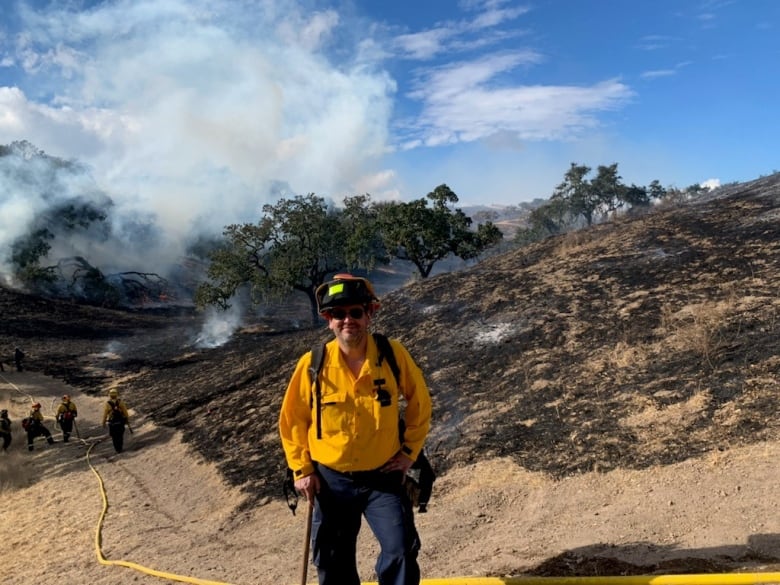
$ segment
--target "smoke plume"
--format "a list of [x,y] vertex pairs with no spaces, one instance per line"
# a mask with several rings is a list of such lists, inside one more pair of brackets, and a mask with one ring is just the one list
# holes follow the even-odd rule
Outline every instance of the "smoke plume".
[[[372,167],[385,149],[393,83],[377,64],[364,58],[350,28],[332,11],[316,11],[292,2],[177,0],[136,1],[112,0],[93,3],[89,9],[75,9],[76,3],[54,1],[42,9],[18,3],[18,36],[0,33],[1,67],[12,81],[0,87],[0,146],[24,140],[31,152],[17,152],[0,158],[0,246],[4,251],[42,224],[58,226],[53,220],[68,205],[96,210],[106,216],[64,234],[62,224],[54,235],[49,260],[79,255],[105,273],[125,271],[156,272],[167,278],[197,238],[218,236],[227,224],[257,221],[262,205],[284,196],[314,192],[339,200],[380,170]],[[7,276],[10,258],[4,256],[0,269]],[[354,55],[353,62],[344,66],[344,53]],[[339,52],[339,66],[329,56]],[[30,155],[38,149],[48,156]]]

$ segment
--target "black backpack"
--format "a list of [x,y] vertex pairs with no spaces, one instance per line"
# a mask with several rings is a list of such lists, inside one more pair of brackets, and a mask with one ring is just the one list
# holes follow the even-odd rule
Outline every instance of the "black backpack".
[[[436,476],[428,458],[422,450],[408,472],[405,481],[408,494],[413,504],[417,506],[419,514],[427,512],[427,507]],[[310,375],[315,384],[315,393],[310,398],[310,408],[316,403],[317,424],[317,437],[321,439],[321,422],[320,418],[321,402],[321,389],[319,381],[319,376],[324,363],[325,343],[313,346],[311,364],[309,371]],[[400,369],[395,358],[391,343],[385,335],[378,333],[372,334],[378,348],[378,363],[380,367],[385,359],[392,372],[397,385],[400,386]],[[284,488],[284,493],[289,507],[294,515],[297,504],[297,496],[294,486],[293,472],[288,467]],[[399,438],[403,444],[404,424],[403,419],[399,417]]]
[[108,404],[111,408],[111,412],[109,415],[108,420],[109,424],[114,425],[124,425],[125,421],[125,418],[121,408],[120,407],[120,400],[118,399],[115,401],[111,400],[107,401]]

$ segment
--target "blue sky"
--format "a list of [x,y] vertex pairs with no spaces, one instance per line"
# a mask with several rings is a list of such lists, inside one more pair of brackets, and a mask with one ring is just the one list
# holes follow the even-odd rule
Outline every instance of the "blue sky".
[[594,167],[617,162],[624,182],[646,185],[657,178],[665,187],[750,180],[779,169],[780,2],[773,0],[511,0],[415,1],[176,0],[34,1],[4,0],[0,24],[0,144],[26,139],[49,154],[86,162],[96,183],[115,200],[117,213],[152,212],[162,227],[174,235],[259,218],[259,204],[293,194],[315,193],[341,201],[345,195],[369,193],[377,200],[419,198],[445,182],[460,196],[460,204],[515,204],[550,195],[572,161]]

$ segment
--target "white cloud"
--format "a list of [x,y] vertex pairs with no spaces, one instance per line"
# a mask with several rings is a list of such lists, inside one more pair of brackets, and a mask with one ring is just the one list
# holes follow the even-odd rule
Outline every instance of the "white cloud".
[[540,62],[541,56],[531,50],[492,56],[429,70],[419,79],[411,96],[423,102],[423,111],[419,120],[419,130],[407,139],[407,147],[420,141],[428,146],[465,142],[486,138],[495,134],[509,132],[524,140],[548,140],[569,138],[586,128],[591,128],[599,125],[595,113],[619,107],[634,95],[627,86],[615,80],[608,80],[588,87],[566,86],[505,86],[493,81],[496,77],[521,65],[528,65]]
[[436,28],[420,32],[400,35],[394,39],[394,44],[401,50],[402,55],[408,58],[420,60],[427,60],[447,50],[446,41],[457,33],[454,29],[440,28]]
[[518,36],[521,32],[510,30],[504,30],[497,28],[506,23],[516,19],[529,11],[528,7],[503,8],[504,0],[490,0],[475,2],[461,2],[464,9],[477,13],[472,17],[462,20],[449,20],[429,29],[417,32],[401,34],[395,37],[391,44],[406,58],[426,61],[440,55],[454,51],[465,51],[493,45],[508,38]]
[[502,8],[495,6],[488,6],[486,10],[477,16],[471,21],[470,28],[478,30],[490,27],[498,26],[506,21],[515,19],[524,14],[529,12],[530,8],[526,7]]
[[720,179],[715,178],[711,178],[704,181],[700,183],[701,187],[711,190],[720,187],[721,183]]
[[640,49],[648,51],[653,51],[668,48],[679,39],[664,35],[647,35],[642,38],[637,46]]
[[640,77],[646,79],[654,79],[664,77],[668,77],[676,75],[677,71],[674,69],[663,69],[661,70],[651,70],[641,73]]
[[116,133],[125,132],[128,127],[132,127],[132,122],[113,111],[95,108],[85,108],[78,110],[65,106],[52,106],[32,101],[17,87],[0,87],[0,111],[4,112],[0,118],[0,135],[8,137],[7,141],[18,140],[27,140],[39,147],[45,146],[52,152],[71,158],[83,157],[88,160],[99,150],[104,138]]
[[692,61],[683,61],[676,64],[673,68],[669,69],[654,70],[646,71],[640,74],[640,77],[644,79],[653,79],[657,78],[674,76],[681,70],[693,63]]

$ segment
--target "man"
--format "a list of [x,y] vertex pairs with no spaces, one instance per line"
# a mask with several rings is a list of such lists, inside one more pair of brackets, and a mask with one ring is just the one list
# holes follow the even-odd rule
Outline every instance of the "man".
[[69,395],[63,395],[61,404],[58,407],[56,414],[56,419],[63,433],[63,442],[68,442],[73,429],[74,423],[77,416],[77,407],[70,399]]
[[5,453],[10,445],[12,440],[11,427],[11,422],[8,416],[8,412],[5,408],[0,411],[0,439],[2,439],[2,449]]
[[23,362],[25,355],[23,351],[19,347],[15,347],[14,356],[15,365],[18,372],[23,371]]
[[54,441],[49,430],[43,423],[44,417],[40,410],[42,405],[39,403],[33,403],[31,412],[28,417],[28,424],[26,429],[27,433],[27,443],[29,452],[34,450],[34,439],[39,436],[44,436],[49,444],[53,444]]
[[[312,527],[312,554],[321,585],[360,585],[356,564],[356,542],[363,515],[382,548],[375,566],[380,585],[419,585],[420,571],[417,560],[420,543],[413,519],[412,505],[403,487],[403,478],[423,447],[430,425],[431,401],[422,373],[404,346],[398,340],[390,340],[400,373],[398,386],[386,359],[380,365],[377,344],[367,329],[379,304],[370,281],[347,274],[338,274],[315,291],[319,311],[336,337],[326,345],[323,366],[318,380],[311,380],[312,351],[301,357],[286,390],[279,419],[280,434],[288,465],[293,471],[295,488],[314,504]],[[399,436],[399,401],[402,397],[406,402],[403,445]]]
[[129,424],[129,413],[124,401],[120,398],[116,389],[109,390],[109,399],[104,407],[102,425],[105,429],[107,422],[109,432],[115,451],[120,454],[123,450],[123,440],[125,424]]

